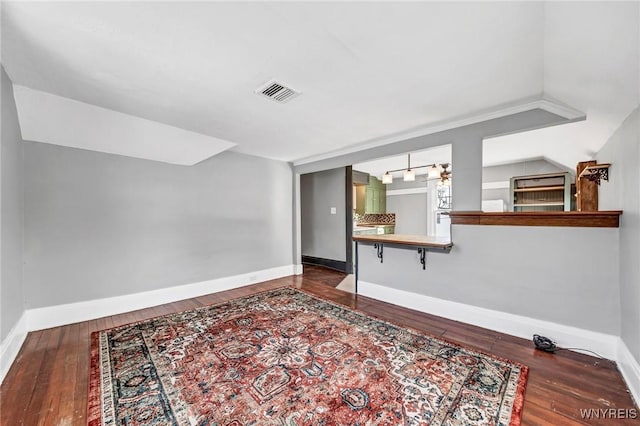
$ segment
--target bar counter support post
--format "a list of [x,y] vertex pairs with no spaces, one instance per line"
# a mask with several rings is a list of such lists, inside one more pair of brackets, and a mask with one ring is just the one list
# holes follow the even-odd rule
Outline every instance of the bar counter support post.
[[355,271],[355,283],[354,281],[355,289],[355,294],[358,294],[358,267],[359,263],[358,258],[358,242],[356,239],[355,244],[355,263],[354,267]]

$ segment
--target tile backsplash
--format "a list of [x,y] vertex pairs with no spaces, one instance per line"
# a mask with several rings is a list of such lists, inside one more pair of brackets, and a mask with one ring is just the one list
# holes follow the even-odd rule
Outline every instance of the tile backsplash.
[[395,213],[373,214],[362,214],[362,215],[355,213],[354,216],[356,223],[361,224],[395,224]]

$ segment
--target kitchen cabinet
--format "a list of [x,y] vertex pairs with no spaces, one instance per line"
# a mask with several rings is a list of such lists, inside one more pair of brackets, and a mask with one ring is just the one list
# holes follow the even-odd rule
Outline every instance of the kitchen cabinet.
[[393,225],[379,225],[375,226],[359,226],[355,227],[353,231],[353,235],[377,235],[390,234],[394,234],[395,226]]
[[355,227],[353,231],[353,235],[374,235],[378,234],[376,227]]
[[378,234],[394,234],[395,228],[395,226],[393,225],[386,225],[381,227],[383,230],[383,232],[378,232]]
[[377,214],[386,213],[386,186],[374,176],[369,176],[369,185],[366,186],[365,195],[365,213]]
[[361,215],[365,214],[366,206],[366,185],[358,185],[354,187],[355,199],[355,206],[354,208],[355,212]]

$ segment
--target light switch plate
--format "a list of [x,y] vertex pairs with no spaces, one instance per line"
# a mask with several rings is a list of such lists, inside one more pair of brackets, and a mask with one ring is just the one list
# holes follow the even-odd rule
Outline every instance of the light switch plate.
[[330,213],[333,215],[337,214],[337,208],[335,207],[331,207],[330,209]]

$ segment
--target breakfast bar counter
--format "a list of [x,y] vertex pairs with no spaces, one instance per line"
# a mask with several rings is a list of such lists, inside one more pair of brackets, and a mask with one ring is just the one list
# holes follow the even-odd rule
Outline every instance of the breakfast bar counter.
[[439,249],[445,251],[450,250],[453,245],[449,238],[436,237],[423,235],[395,234],[388,234],[384,235],[355,235],[352,237],[354,241],[365,242],[412,246],[425,247]]
[[358,247],[359,243],[368,244],[372,244],[376,250],[377,257],[382,264],[384,260],[384,246],[387,245],[403,249],[417,249],[419,256],[419,261],[423,270],[426,269],[426,255],[427,251],[433,251],[443,253],[449,253],[453,245],[449,238],[438,237],[422,235],[395,234],[381,235],[354,235],[352,238],[355,243],[355,272],[356,294],[358,286]]

